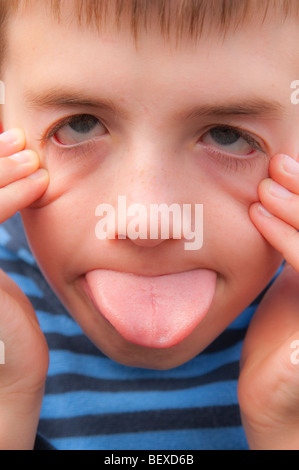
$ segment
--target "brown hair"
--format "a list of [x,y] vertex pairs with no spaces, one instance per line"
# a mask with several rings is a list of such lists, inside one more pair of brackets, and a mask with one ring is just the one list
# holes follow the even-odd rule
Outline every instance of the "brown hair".
[[[116,28],[120,26],[124,13],[129,21],[131,31],[136,41],[140,27],[147,28],[149,18],[153,13],[155,19],[160,26],[161,34],[168,37],[173,28],[178,42],[183,36],[197,40],[201,35],[205,26],[216,28],[225,35],[228,29],[241,27],[247,22],[259,19],[262,23],[273,13],[279,16],[283,22],[291,14],[299,14],[299,0],[67,0],[72,2],[74,15],[79,24],[89,25],[93,24],[100,28],[104,25],[108,15],[114,14]],[[65,0],[0,0],[0,67],[6,52],[6,39],[5,34],[7,22],[11,15],[29,7],[44,2],[44,6],[49,9],[56,19],[60,22],[61,12],[61,6]]]

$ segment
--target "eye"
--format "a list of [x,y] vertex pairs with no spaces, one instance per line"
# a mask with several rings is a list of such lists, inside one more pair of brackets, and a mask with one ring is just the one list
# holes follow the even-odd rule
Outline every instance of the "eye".
[[251,136],[243,131],[239,129],[228,126],[218,126],[211,129],[203,135],[200,142],[218,147],[221,150],[226,152],[230,154],[235,154],[236,157],[241,156],[248,156],[254,153],[254,149],[263,152],[263,150],[259,143]]
[[75,116],[72,116],[68,118],[61,123],[55,126],[47,137],[52,139],[56,145],[67,147],[74,147],[99,137],[102,137],[106,133],[106,129],[102,123],[95,117],[91,115],[79,115]]

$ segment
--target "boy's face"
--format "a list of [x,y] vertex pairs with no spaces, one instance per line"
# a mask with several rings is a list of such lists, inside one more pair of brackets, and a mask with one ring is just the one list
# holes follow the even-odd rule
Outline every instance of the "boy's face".
[[[297,49],[299,34],[297,24],[289,19],[284,25],[274,22],[260,30],[250,26],[222,41],[215,31],[195,47],[187,41],[176,50],[153,29],[140,35],[139,50],[135,49],[129,29],[115,30],[106,28],[101,35],[91,28],[79,28],[75,22],[67,24],[64,16],[60,25],[37,8],[10,22],[8,60],[3,79],[6,86],[6,104],[3,109],[3,128],[22,127],[27,135],[27,147],[36,150],[50,175],[50,185],[44,196],[36,203],[21,213],[32,249],[46,277],[64,304],[92,341],[108,356],[127,365],[155,368],[174,368],[198,354],[225,329],[265,286],[281,263],[281,256],[271,248],[252,224],[248,214],[249,205],[258,200],[257,184],[267,176],[269,158],[279,152],[297,155],[299,143],[299,113],[290,100],[290,84],[298,75],[299,53]],[[150,204],[203,204],[204,218],[203,248],[197,250],[184,250],[184,240],[98,240],[95,234],[95,208],[102,203],[112,204],[116,209],[119,195],[126,196],[127,206],[137,202],[149,208]],[[92,285],[90,292],[86,287],[86,275],[96,270],[111,270],[114,282],[116,272],[137,274],[145,277],[141,293],[137,284],[132,287],[122,277],[111,286],[104,273],[103,287],[109,309],[113,310],[107,322],[91,295],[99,298]],[[197,321],[187,300],[186,311],[168,323],[169,310],[176,305],[183,285],[191,302],[198,291],[202,297],[199,302],[205,302],[205,291],[213,293],[207,316]],[[151,282],[148,277],[193,271],[188,286],[184,285],[182,276],[165,278],[166,289],[173,293],[166,307],[156,307],[157,320],[146,302],[160,303],[166,298],[159,278]],[[56,124],[73,115],[89,115],[88,127],[65,124],[50,140],[39,142]],[[179,341],[163,340],[162,325],[170,325]],[[129,311],[136,304],[144,301],[140,317]],[[242,135],[222,130],[224,125],[242,129]],[[205,289],[196,286],[194,272],[202,276]],[[148,301],[145,296],[150,292],[147,282],[158,290]],[[184,317],[193,325],[180,334]],[[105,100],[119,110],[115,112],[99,103]],[[125,332],[135,327],[139,333],[127,338]],[[210,270],[217,276],[214,290],[212,276],[202,269]],[[150,342],[144,329],[155,329]],[[269,104],[266,110],[259,105],[260,99]],[[122,320],[113,318],[123,315],[125,327],[120,327]],[[81,145],[67,148],[76,141]]]

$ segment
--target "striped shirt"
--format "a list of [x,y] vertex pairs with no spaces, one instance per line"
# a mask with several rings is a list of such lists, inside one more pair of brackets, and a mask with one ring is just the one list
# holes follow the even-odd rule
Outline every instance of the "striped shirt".
[[44,448],[47,442],[57,450],[82,450],[163,450],[227,449],[240,450],[248,448],[244,431],[241,424],[237,395],[237,383],[239,371],[239,360],[246,329],[263,293],[202,353],[184,365],[168,371],[162,371],[133,368],[121,365],[108,358],[97,349],[82,332],[52,291],[40,272],[27,243],[19,214],[0,226],[0,266],[22,289],[33,305],[48,344],[50,353],[50,364],[38,430],[37,448]]

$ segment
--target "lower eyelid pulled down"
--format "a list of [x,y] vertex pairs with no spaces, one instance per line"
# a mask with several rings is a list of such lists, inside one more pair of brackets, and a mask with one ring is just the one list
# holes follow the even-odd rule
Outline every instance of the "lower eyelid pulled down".
[[64,144],[58,141],[58,140],[55,136],[55,134],[57,134],[58,131],[57,130],[54,135],[47,140],[49,140],[57,147],[65,149],[69,149],[69,150],[96,142],[102,140],[103,136],[104,135],[96,136],[95,136],[92,138],[81,141],[83,142],[79,142],[72,144]]
[[[243,168],[255,165],[262,160],[269,162],[270,157],[258,140],[244,130],[234,126],[222,124],[215,124],[203,133],[199,140],[199,146],[216,160],[216,163],[223,165],[228,169],[237,169],[241,167]],[[217,143],[207,143],[200,140],[214,129],[223,129],[232,131],[241,138],[244,139],[251,148],[251,152],[243,155],[239,153],[231,153],[224,150],[220,150],[222,144],[218,144],[220,148],[217,148]]]
[[74,146],[70,147],[61,145],[53,144],[52,142],[52,149],[55,148],[55,155],[58,158],[63,158],[82,159],[86,159],[91,152],[95,153],[97,149],[97,142],[93,140]]
[[245,156],[238,156],[237,154],[234,156],[222,151],[218,150],[210,145],[204,144],[200,145],[201,150],[209,154],[213,158],[216,163],[220,165],[227,170],[236,170],[241,169],[252,168],[262,161],[264,164],[269,162],[270,158],[265,152],[261,150],[257,150],[253,149],[255,153]]
[[[47,143],[52,139],[55,139],[55,134],[56,134],[60,131],[66,126],[70,124],[76,120],[81,117],[83,118],[90,117],[97,121],[101,125],[105,128],[105,124],[99,119],[93,115],[85,114],[80,113],[82,114],[77,114],[65,117],[66,118],[61,118],[58,122],[54,123],[47,131],[43,133],[40,139],[38,139],[41,143],[45,145]],[[61,144],[57,141],[53,142],[58,146],[68,147],[72,147],[71,146]],[[84,144],[89,141],[86,140],[74,145],[75,146],[79,145]]]
[[211,156],[216,159],[216,162],[222,165],[228,170],[237,170],[241,168],[245,169],[246,168],[250,167],[251,169],[257,162],[257,156],[244,158],[237,157],[233,157],[221,152],[214,149],[208,149],[210,150],[205,149],[208,153],[213,155]]

